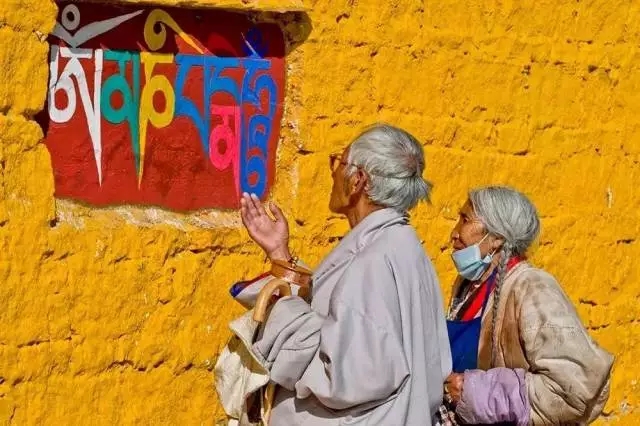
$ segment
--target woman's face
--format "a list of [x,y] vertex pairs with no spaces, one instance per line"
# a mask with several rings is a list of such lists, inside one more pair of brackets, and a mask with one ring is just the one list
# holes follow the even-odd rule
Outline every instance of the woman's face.
[[[470,200],[467,200],[460,210],[459,215],[459,219],[451,234],[451,239],[453,250],[460,250],[477,243],[483,239],[487,233],[485,227],[475,213]],[[497,249],[501,245],[501,241],[490,235],[480,243],[480,252],[483,257]]]

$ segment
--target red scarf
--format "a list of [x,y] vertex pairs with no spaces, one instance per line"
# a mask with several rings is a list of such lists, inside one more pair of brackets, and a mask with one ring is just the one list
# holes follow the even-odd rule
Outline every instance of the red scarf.
[[[494,281],[492,278],[496,274],[491,274],[483,283],[481,287],[477,292],[472,302],[462,316],[461,320],[466,321],[473,320],[481,310],[486,296],[487,296],[487,291],[492,291],[494,286]],[[507,264],[507,272],[509,271],[524,259],[516,256],[511,258],[510,258]]]

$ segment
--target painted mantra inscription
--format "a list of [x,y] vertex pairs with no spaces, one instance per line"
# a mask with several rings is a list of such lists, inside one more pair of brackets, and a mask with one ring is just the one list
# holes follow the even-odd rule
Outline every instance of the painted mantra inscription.
[[120,7],[91,4],[73,4],[59,3],[60,15],[50,39],[50,72],[47,105],[48,117],[42,118],[46,144],[51,154],[57,197],[74,199],[98,206],[126,204],[154,205],[184,211],[208,208],[230,209],[238,207],[240,192],[253,192],[264,198],[274,180],[275,156],[279,134],[284,92],[284,37],[276,24],[255,23],[242,14],[220,11]]

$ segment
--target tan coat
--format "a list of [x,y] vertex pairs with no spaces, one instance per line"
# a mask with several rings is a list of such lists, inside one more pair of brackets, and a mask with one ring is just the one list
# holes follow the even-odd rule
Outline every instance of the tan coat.
[[[501,291],[497,314],[496,328],[498,332],[495,367],[522,368],[527,370],[526,382],[531,409],[530,425],[588,424],[599,416],[609,396],[610,374],[614,358],[594,342],[582,324],[574,307],[553,276],[522,261],[507,274]],[[485,370],[491,368],[491,344],[493,297],[491,297],[483,318],[478,360],[479,368]]]

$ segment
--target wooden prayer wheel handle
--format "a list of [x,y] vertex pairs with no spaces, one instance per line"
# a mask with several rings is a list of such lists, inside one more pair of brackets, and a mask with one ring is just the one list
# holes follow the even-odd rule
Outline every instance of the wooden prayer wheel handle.
[[267,311],[271,298],[277,290],[280,296],[290,296],[292,293],[290,284],[294,284],[300,287],[298,295],[305,298],[310,292],[310,287],[312,271],[304,267],[297,265],[296,261],[289,262],[278,260],[272,262],[270,274],[275,278],[267,283],[259,293],[255,306],[253,315],[253,319],[261,323],[265,321]]
[[289,282],[277,278],[268,282],[262,289],[258,295],[253,314],[253,319],[258,322],[261,323],[265,321],[266,315],[270,300],[274,293],[279,290],[279,296],[289,296],[292,294]]
[[272,262],[270,274],[275,277],[283,280],[292,284],[295,284],[303,288],[308,288],[310,286],[312,271],[304,267],[298,265],[294,262],[288,262],[280,260],[274,260]]

